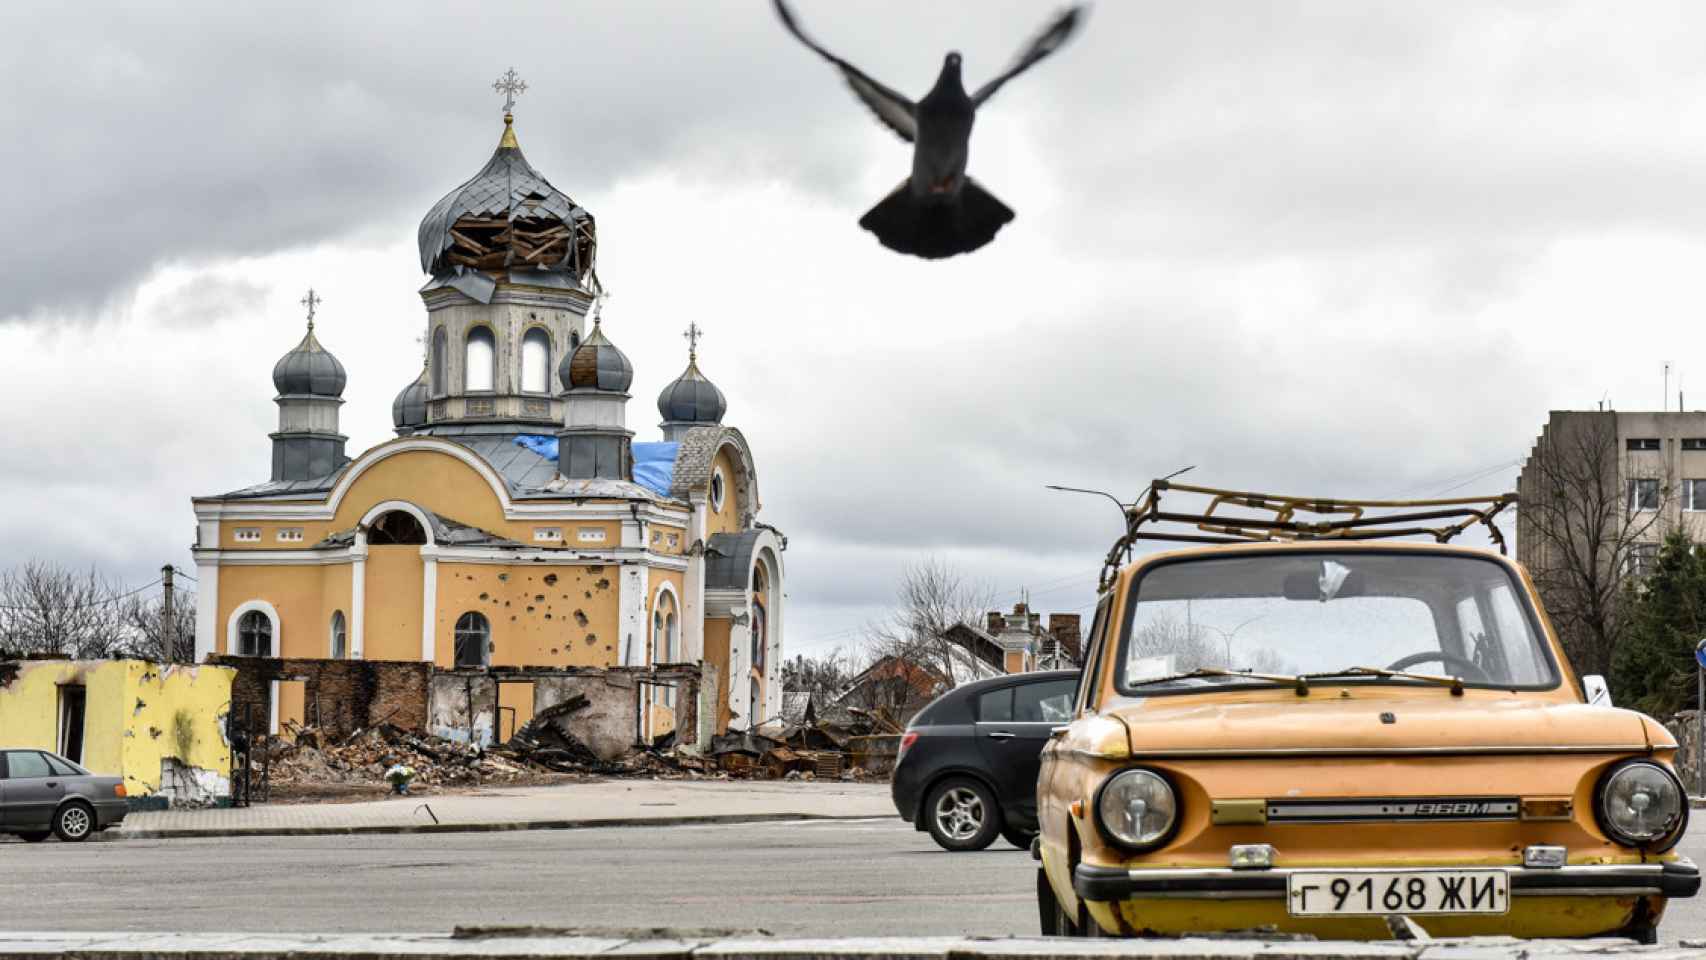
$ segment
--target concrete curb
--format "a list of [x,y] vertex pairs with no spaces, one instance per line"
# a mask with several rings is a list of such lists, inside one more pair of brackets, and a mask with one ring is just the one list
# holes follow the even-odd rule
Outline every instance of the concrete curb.
[[138,839],[169,839],[286,836],[290,837],[401,834],[508,832],[518,831],[738,824],[797,821],[851,821],[872,819],[872,815],[830,815],[792,812],[769,814],[737,814],[661,817],[605,818],[404,824],[371,824],[343,826],[188,828],[126,830],[123,826],[92,838],[104,842]]
[[1645,960],[1680,960],[1700,957],[1699,942],[1673,947],[1638,947],[1625,940],[1524,941],[1503,937],[1372,943],[1249,939],[1085,940],[1039,938],[981,939],[948,937],[791,940],[746,936],[721,937],[659,929],[625,937],[621,931],[497,931],[474,935],[389,935],[0,933],[0,956],[10,960],[58,960],[69,957],[105,960],[302,960],[306,958],[407,958],[411,960],[475,960],[479,958],[548,958],[552,960],[960,960],[1360,960],[1525,960],[1529,958],[1639,957]]

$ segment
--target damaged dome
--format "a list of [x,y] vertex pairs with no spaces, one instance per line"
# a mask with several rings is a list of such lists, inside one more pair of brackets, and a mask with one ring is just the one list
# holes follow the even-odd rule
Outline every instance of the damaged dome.
[[418,234],[422,270],[439,279],[476,270],[506,280],[510,274],[529,271],[569,276],[579,287],[590,289],[595,283],[596,230],[593,216],[550,183],[527,162],[518,145],[510,117],[506,116],[504,135],[490,160],[478,174],[442,198],[423,219]]

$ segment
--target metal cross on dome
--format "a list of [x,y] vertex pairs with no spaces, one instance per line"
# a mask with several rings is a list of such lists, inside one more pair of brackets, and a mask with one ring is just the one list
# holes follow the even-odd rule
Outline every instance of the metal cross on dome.
[[307,323],[309,330],[313,330],[316,307],[323,302],[323,298],[319,297],[313,288],[310,288],[300,303],[307,308]]
[[505,115],[510,114],[515,103],[515,97],[527,91],[527,84],[521,80],[513,67],[492,84],[493,91],[507,95],[503,108]]
[[682,336],[690,343],[690,360],[696,360],[696,352],[697,344],[704,331],[694,322],[690,322],[689,326]]

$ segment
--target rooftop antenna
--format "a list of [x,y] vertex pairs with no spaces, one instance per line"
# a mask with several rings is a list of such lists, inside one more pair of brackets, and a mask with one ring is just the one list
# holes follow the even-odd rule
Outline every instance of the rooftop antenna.
[[1661,412],[1668,411],[1669,380],[1672,368],[1672,361],[1665,361],[1663,364],[1664,387],[1661,396]]

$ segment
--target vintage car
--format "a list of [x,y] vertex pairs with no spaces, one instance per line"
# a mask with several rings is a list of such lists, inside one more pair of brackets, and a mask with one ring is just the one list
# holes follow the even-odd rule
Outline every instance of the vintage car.
[[[1395,929],[1445,936],[1503,934],[1527,937],[1627,936],[1652,943],[1668,900],[1698,893],[1699,870],[1672,849],[1688,827],[1688,798],[1671,764],[1678,745],[1663,726],[1639,713],[1588,702],[1524,569],[1492,550],[1445,543],[1470,523],[1481,520],[1502,546],[1491,516],[1515,497],[1424,505],[1423,517],[1466,511],[1424,543],[1375,540],[1381,528],[1361,506],[1161,484],[1128,513],[1128,532],[1110,555],[1071,723],[1056,728],[1043,752],[1039,779],[1038,900],[1044,934],[1099,936],[1168,935],[1267,928],[1340,939],[1390,939]],[[1123,562],[1148,522],[1195,519],[1192,534],[1163,537],[1213,543]],[[1197,491],[1217,498],[1205,514],[1171,515],[1154,505],[1162,489]],[[1271,510],[1266,521],[1228,522],[1227,505]],[[1336,520],[1307,523],[1297,517],[1319,506]],[[1387,529],[1414,535],[1414,522],[1401,514]]]

